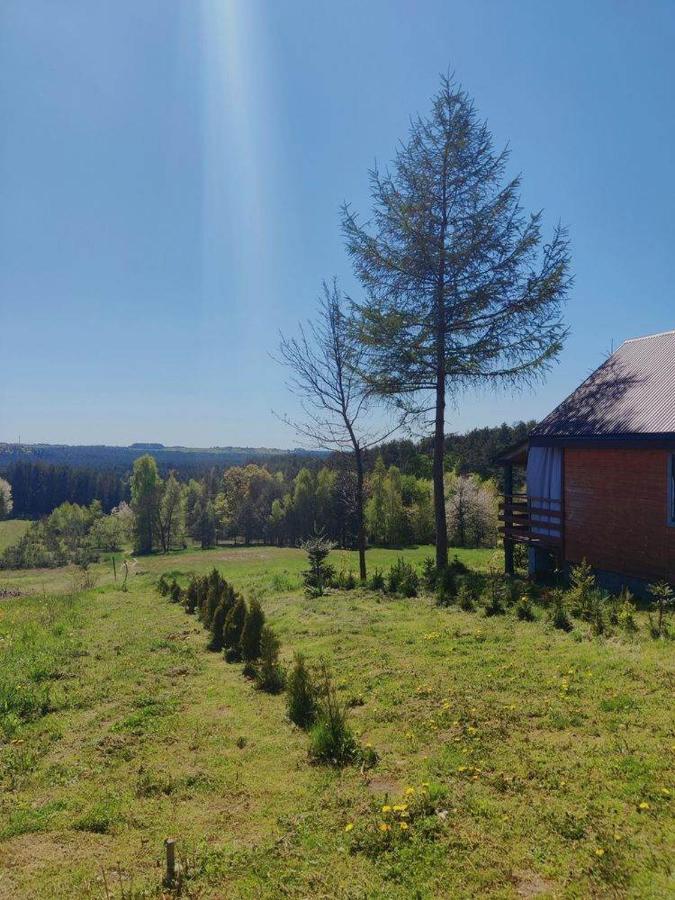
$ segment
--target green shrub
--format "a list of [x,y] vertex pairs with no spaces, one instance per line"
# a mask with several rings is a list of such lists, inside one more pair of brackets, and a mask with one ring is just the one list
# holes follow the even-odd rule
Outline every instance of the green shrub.
[[215,566],[208,578],[205,602],[202,607],[203,611],[202,620],[206,628],[210,627],[214,615],[216,610],[223,600],[227,587],[226,583]]
[[156,585],[158,593],[163,597],[168,596],[170,591],[171,585],[164,573],[159,578]]
[[325,561],[335,545],[318,534],[301,543],[301,547],[307,555],[309,568],[302,573],[305,590],[308,596],[313,597],[322,596],[334,577],[334,569]]
[[506,610],[506,605],[507,589],[505,583],[505,576],[494,571],[490,571],[486,581],[483,597],[483,605],[485,616],[492,616],[504,614]]
[[421,581],[423,586],[427,591],[432,592],[436,590],[437,584],[437,570],[434,558],[427,556],[423,561],[422,566]]
[[572,628],[572,623],[568,614],[565,594],[562,589],[555,589],[551,595],[551,603],[549,613],[552,625],[556,628],[565,631],[570,631]]
[[458,575],[452,567],[447,567],[436,575],[436,601],[439,606],[450,606],[456,599],[459,584],[458,579]]
[[223,632],[226,619],[229,611],[222,601],[214,613],[211,623],[210,631],[211,635],[210,640],[208,645],[208,649],[213,652],[220,652],[223,648],[223,643],[224,637]]
[[226,618],[223,629],[223,643],[226,653],[226,660],[229,662],[235,662],[241,660],[241,652],[240,643],[247,612],[247,607],[243,597],[237,596],[235,601]]
[[375,568],[369,580],[369,586],[371,590],[376,591],[383,591],[385,588],[385,579],[381,569]]
[[534,607],[530,597],[527,593],[523,593],[516,603],[515,610],[517,618],[523,621],[534,621],[535,617]]
[[251,662],[257,660],[261,654],[261,641],[265,618],[260,602],[254,597],[250,602],[244,623],[241,636],[240,646],[242,657],[246,662]]
[[636,609],[635,600],[630,590],[624,587],[619,596],[617,620],[618,625],[624,630],[629,633],[634,633],[639,629],[635,620],[635,611]]
[[660,638],[668,635],[669,631],[669,620],[670,614],[675,604],[675,592],[669,583],[663,581],[649,585],[649,591],[652,598],[651,606],[649,611],[650,633],[653,638]]
[[316,690],[302,654],[296,653],[294,663],[286,685],[287,699],[287,710],[289,719],[300,728],[307,729],[313,725],[316,719],[317,710],[316,703]]
[[460,582],[456,598],[457,603],[460,609],[467,612],[471,612],[475,610],[475,594],[469,579],[464,579]]
[[201,578],[193,576],[188,587],[185,595],[184,604],[185,611],[189,614],[194,614],[199,607],[201,595]]
[[270,625],[265,625],[262,630],[260,654],[260,661],[256,675],[256,687],[260,690],[274,694],[278,693],[284,688],[285,680],[284,673],[279,663],[280,642]]
[[169,592],[169,596],[170,602],[175,603],[180,603],[183,598],[183,592],[178,584],[174,578],[171,584]]
[[419,585],[419,576],[414,566],[406,561],[403,557],[399,557],[388,573],[386,586],[389,593],[398,594],[407,597],[413,597],[417,596]]
[[337,766],[342,766],[352,762],[358,757],[358,746],[347,721],[347,707],[339,699],[328,667],[323,663],[320,670],[319,699],[317,720],[310,732],[310,757],[316,762],[326,763]]
[[597,588],[595,577],[592,568],[584,558],[581,563],[571,569],[570,578],[571,586],[568,596],[570,607],[573,615],[586,621],[590,621],[594,614],[594,598]]
[[605,634],[608,629],[607,602],[607,596],[597,589],[590,593],[587,601],[588,607],[586,618],[590,624],[592,633],[597,636]]

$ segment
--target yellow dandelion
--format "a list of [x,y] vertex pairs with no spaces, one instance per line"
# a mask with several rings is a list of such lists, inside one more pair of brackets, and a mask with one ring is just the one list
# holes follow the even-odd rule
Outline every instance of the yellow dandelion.
[[404,792],[406,796],[410,796],[414,794],[415,792],[415,788],[413,787],[407,787]]
[[671,795],[671,791],[667,788],[663,787],[661,790],[661,793],[665,796],[669,796]]
[[382,813],[387,813],[391,812],[392,808],[390,805],[383,805],[381,809]]
[[347,824],[344,829],[345,832],[349,832],[354,829],[354,824],[350,822],[350,823]]
[[389,831],[391,826],[388,823],[382,822],[379,825],[379,830],[384,833]]
[[596,848],[595,852],[596,856],[601,857],[605,854],[605,850],[602,848]]
[[639,809],[644,810],[648,810],[650,809],[650,805],[648,802],[642,801],[639,805]]
[[428,788],[430,785],[430,783],[428,782],[422,782],[422,787],[424,788]]
[[399,823],[399,828],[402,830],[408,830],[409,827],[407,823],[402,821],[402,822]]

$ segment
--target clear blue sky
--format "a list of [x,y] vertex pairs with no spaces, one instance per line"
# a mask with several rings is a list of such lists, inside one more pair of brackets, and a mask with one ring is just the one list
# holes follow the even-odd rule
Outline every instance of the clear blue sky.
[[507,0],[368,0],[256,2],[252,0],[2,0],[0,18],[0,440],[122,444],[142,440],[199,445],[230,444],[293,446],[296,440],[271,413],[296,409],[272,358],[279,331],[311,313],[322,279],[337,274],[351,290],[354,286],[338,228],[338,206],[345,199],[368,212],[367,167],[389,159],[413,112],[426,110],[440,73],[451,67],[473,97],[499,143],[511,143],[513,169],[523,171],[525,205],[545,209],[548,225],[559,218],[570,226],[576,284],[567,309],[573,336],[546,386],[516,397],[468,396],[451,415],[449,431],[543,415],[626,337],[675,328],[675,96],[675,3],[667,2]]

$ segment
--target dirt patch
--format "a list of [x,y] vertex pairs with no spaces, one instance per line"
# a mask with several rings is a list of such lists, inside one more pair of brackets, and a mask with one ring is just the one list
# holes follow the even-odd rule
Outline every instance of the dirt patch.
[[367,789],[373,794],[387,794],[391,796],[397,796],[402,793],[402,787],[400,783],[394,779],[383,776],[375,776],[367,780]]
[[519,874],[514,876],[514,881],[517,895],[524,898],[539,897],[553,897],[557,896],[555,883],[536,873],[528,872]]

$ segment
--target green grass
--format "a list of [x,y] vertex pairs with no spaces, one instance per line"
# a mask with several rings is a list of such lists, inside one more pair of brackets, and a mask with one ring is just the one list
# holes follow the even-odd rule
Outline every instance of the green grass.
[[[673,643],[648,639],[642,613],[638,637],[594,638],[580,625],[569,635],[552,629],[539,607],[535,622],[437,608],[429,598],[395,599],[357,590],[309,601],[298,589],[302,557],[297,551],[255,547],[139,558],[132,565],[126,594],[115,587],[108,563],[98,567],[99,585],[83,594],[42,597],[40,584],[65,588],[73,573],[32,573],[37,596],[6,600],[0,606],[0,685],[5,686],[0,714],[4,737],[0,746],[0,895],[14,898],[103,897],[102,869],[119,897],[119,879],[132,896],[160,897],[162,840],[174,836],[189,868],[185,896],[249,898],[307,897],[374,898],[445,897],[663,897],[672,895],[675,724],[672,717]],[[380,762],[371,770],[328,768],[309,764],[307,735],[287,723],[283,697],[256,692],[237,667],[206,651],[206,635],[197,621],[156,594],[152,585],[160,572],[207,571],[214,563],[245,594],[255,590],[281,638],[285,665],[299,649],[309,661],[330,660],[357,739],[376,748]],[[413,820],[405,839],[379,839],[380,807],[401,801],[408,786],[421,798],[427,783],[435,799],[434,811]],[[369,566],[388,567],[399,554],[395,551],[369,551]],[[477,550],[461,555],[475,566],[486,568],[492,554]],[[337,564],[356,569],[354,554],[335,554]],[[402,554],[419,562],[431,551],[422,547]],[[6,583],[21,581],[20,573],[1,573]]]
[[17,543],[27,530],[31,523],[29,520],[14,519],[0,521],[0,553],[2,553],[7,547]]

